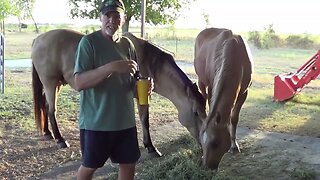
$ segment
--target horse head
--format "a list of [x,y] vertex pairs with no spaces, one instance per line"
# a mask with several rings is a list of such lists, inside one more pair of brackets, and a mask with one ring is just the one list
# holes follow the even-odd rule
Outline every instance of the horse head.
[[187,102],[189,103],[185,103],[181,105],[182,107],[180,111],[179,112],[178,117],[181,124],[185,126],[190,133],[197,141],[200,145],[200,138],[199,136],[202,125],[206,117],[205,104],[206,102],[202,95],[199,91],[197,86],[196,83],[194,83],[187,87],[186,92],[187,90]]
[[[223,123],[226,122],[230,122],[230,116],[223,116],[223,114],[219,112],[214,112],[216,113],[210,113],[207,118],[203,124],[201,129],[200,132],[201,146],[203,151],[203,155],[202,159],[203,165],[204,165],[211,169],[217,169],[225,153],[227,153],[231,146],[231,137],[230,133],[229,128],[230,123]],[[229,121],[225,121],[228,119],[229,117]]]

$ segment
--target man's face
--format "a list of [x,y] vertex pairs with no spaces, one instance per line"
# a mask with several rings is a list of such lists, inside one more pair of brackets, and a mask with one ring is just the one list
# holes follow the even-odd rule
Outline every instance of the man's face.
[[120,27],[122,25],[122,21],[123,15],[116,11],[110,11],[105,15],[101,15],[102,29],[103,32],[104,30],[104,33],[110,36],[113,36]]

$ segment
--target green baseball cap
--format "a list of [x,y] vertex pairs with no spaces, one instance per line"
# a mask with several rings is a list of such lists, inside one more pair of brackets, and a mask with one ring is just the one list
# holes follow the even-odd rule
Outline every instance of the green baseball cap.
[[101,13],[105,15],[106,14],[111,11],[116,11],[120,13],[124,13],[125,9],[124,4],[122,0],[104,0],[101,5],[100,10]]

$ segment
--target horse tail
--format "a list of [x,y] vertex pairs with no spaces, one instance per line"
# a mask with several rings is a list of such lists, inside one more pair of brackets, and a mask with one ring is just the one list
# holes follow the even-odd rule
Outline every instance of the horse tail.
[[40,80],[38,73],[35,68],[34,64],[32,64],[32,83],[33,91],[34,109],[35,121],[37,128],[38,129],[40,133],[42,133],[44,129],[44,125],[46,114],[45,100],[45,96],[43,90],[43,85]]

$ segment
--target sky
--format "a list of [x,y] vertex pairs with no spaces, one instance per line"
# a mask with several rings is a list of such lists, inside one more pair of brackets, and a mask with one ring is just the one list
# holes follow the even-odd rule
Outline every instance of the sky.
[[[228,28],[237,31],[245,31],[262,30],[272,24],[276,32],[287,33],[307,33],[320,34],[319,14],[320,0],[218,0],[200,0],[195,3],[187,15],[191,17],[197,16],[201,18],[197,21],[203,21],[203,16],[200,15],[204,13],[209,14],[211,26]],[[183,24],[189,24],[192,22],[198,22],[195,20]],[[182,25],[183,23],[185,20],[182,20]]]
[[[203,14],[209,15],[210,27],[228,28],[237,32],[255,31],[254,30],[260,31],[272,24],[276,33],[299,33],[320,34],[319,12],[320,0],[237,0],[197,0],[187,9],[183,10],[181,15],[176,23],[176,27],[197,28],[202,29],[206,27]],[[68,23],[72,22],[77,23],[86,23],[86,21],[77,21],[73,20],[68,17],[69,8],[67,5],[67,0],[36,0],[35,7],[33,13],[34,17],[37,22],[56,23],[60,23],[64,22]],[[93,22],[99,23],[99,20],[93,20]]]

